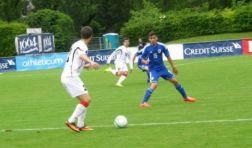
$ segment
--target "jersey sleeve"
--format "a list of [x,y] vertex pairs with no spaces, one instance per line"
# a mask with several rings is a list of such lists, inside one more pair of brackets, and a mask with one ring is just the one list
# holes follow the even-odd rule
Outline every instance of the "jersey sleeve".
[[165,46],[163,46],[163,52],[166,57],[169,57],[170,55],[168,48]]
[[116,50],[112,52],[110,56],[109,56],[107,60],[107,64],[110,64],[111,60],[113,60],[116,56],[118,54],[118,50],[120,49],[116,49]]
[[80,56],[81,55],[88,55],[88,50],[83,48],[78,47],[77,51],[76,49],[76,54]]
[[134,55],[129,51],[128,50],[128,55],[127,56],[129,63],[130,69],[133,69],[134,62],[133,64],[134,61],[132,61],[132,57],[133,59],[132,55]]
[[148,60],[146,59],[148,59],[148,49],[147,48],[143,48],[145,49],[141,52],[143,52],[142,55],[142,59]]

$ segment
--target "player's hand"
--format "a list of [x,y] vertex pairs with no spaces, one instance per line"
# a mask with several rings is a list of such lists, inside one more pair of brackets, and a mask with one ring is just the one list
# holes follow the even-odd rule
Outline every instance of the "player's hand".
[[148,65],[149,64],[149,60],[142,60],[142,62],[143,64]]
[[92,69],[91,68],[91,65],[92,64],[88,63],[84,65],[84,68],[88,70]]
[[178,73],[178,71],[176,67],[173,67],[172,69],[174,74],[177,75]]
[[90,66],[96,70],[98,70],[100,66],[99,64],[95,62],[91,62],[90,64],[92,65]]

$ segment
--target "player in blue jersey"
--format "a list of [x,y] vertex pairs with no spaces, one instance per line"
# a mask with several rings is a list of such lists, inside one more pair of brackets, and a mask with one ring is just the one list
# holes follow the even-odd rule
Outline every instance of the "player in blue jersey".
[[149,76],[148,65],[146,65],[142,63],[142,59],[141,57],[143,53],[145,45],[144,41],[143,43],[141,38],[140,40],[139,38],[138,52],[134,55],[132,59],[132,63],[134,63],[136,57],[138,57],[138,61],[137,62],[138,68],[144,72],[146,72],[147,76],[147,82],[149,83],[150,81]]
[[[176,79],[174,75],[174,74],[178,74],[178,71],[175,66],[171,58],[168,50],[164,44],[158,42],[158,38],[156,33],[152,31],[152,32],[149,33],[149,40],[150,44],[145,46],[145,48],[142,55],[142,63],[148,65],[150,76],[150,81],[151,85],[150,86],[146,91],[143,99],[140,105],[140,107],[150,107],[150,105],[148,102],[149,99],[154,90],[157,88],[158,84],[159,77],[163,77],[162,78],[171,82],[183,97],[184,101],[189,102],[196,102],[195,98],[189,97],[187,95],[184,89],[181,85]],[[165,65],[163,61],[163,54],[164,54],[171,66],[173,73],[168,70]]]

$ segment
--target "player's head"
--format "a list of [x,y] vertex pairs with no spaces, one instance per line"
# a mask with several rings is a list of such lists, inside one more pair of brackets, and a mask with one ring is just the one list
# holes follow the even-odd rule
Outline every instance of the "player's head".
[[148,36],[149,38],[149,42],[152,44],[157,44],[158,40],[157,34],[153,31],[151,31]]
[[141,37],[140,39],[139,37],[138,42],[138,43],[142,43],[143,42]]
[[124,37],[122,40],[122,44],[126,47],[129,47],[130,41],[128,37]]
[[93,34],[93,29],[89,26],[86,26],[82,27],[80,32],[81,38],[87,40],[88,42],[91,41]]

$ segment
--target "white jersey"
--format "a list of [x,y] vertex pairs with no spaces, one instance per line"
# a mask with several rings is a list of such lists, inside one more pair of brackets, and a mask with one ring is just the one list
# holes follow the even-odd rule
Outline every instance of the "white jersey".
[[64,67],[62,74],[63,77],[72,77],[79,76],[83,67],[85,63],[84,61],[80,59],[80,55],[84,55],[83,54],[87,55],[88,49],[84,41],[80,40],[76,42],[71,46],[71,47],[70,51],[68,55],[68,58]]
[[122,65],[127,63],[127,60],[130,64],[130,68],[133,69],[133,63],[131,61],[131,52],[126,48],[128,47],[122,46],[118,47],[108,58],[107,63],[108,64],[112,61],[110,60],[115,60],[114,62],[117,66],[117,64]]

